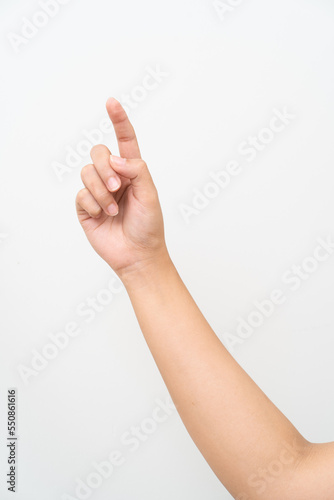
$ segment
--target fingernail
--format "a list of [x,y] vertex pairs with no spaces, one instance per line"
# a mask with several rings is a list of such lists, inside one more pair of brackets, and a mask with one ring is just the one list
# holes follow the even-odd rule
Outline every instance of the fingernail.
[[109,214],[109,215],[114,216],[116,216],[118,213],[118,206],[114,203],[113,203],[108,206],[107,210]]
[[119,179],[113,176],[114,177],[110,177],[108,181],[108,187],[110,191],[114,191],[118,189],[119,188],[121,183]]
[[111,155],[110,158],[111,158],[111,162],[118,166],[124,166],[126,164],[126,160],[125,158],[117,157],[118,156]]

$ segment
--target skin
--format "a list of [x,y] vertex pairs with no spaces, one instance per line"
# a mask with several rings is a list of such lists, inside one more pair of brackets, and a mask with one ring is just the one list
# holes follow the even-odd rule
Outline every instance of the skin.
[[165,241],[163,219],[157,191],[146,164],[142,159],[134,130],[124,110],[118,101],[110,97],[106,106],[117,137],[120,156],[113,156],[105,145],[94,146],[91,152],[92,163],[82,169],[82,180],[85,187],[77,194],[76,203],[78,217],[89,241],[98,254],[111,266],[126,288],[145,339],[177,409],[190,435],[214,472],[234,498],[240,500],[334,500],[334,442],[321,444],[308,442],[269,399],[227,351],[203,316],[180,277],[169,255]]

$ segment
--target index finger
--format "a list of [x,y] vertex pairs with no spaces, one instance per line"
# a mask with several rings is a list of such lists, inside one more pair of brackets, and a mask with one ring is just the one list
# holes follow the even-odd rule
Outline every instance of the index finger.
[[135,132],[133,127],[125,111],[120,103],[115,98],[109,98],[106,104],[106,107],[110,118],[113,124],[118,143],[120,156],[129,159],[140,159],[141,157],[140,151]]

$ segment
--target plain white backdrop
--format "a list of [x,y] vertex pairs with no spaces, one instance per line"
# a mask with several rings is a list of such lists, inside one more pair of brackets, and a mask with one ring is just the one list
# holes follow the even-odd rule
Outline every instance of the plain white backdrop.
[[[151,170],[160,195],[169,251],[184,281],[218,336],[224,341],[255,308],[254,302],[268,299],[273,289],[280,289],[286,300],[234,348],[233,355],[307,439],[314,442],[333,441],[333,347],[334,253],[318,264],[311,259],[319,238],[334,240],[333,158],[334,99],[333,94],[334,4],[328,0],[255,0],[215,2],[211,0],[133,1],[77,0],[46,2],[1,0],[1,143],[0,222],[1,298],[0,497],[5,500],[14,497],[7,489],[6,408],[7,388],[16,387],[18,395],[18,465],[17,500],[55,500],[81,498],[74,493],[79,478],[83,481],[95,471],[93,463],[105,461],[113,450],[118,450],[124,461],[84,498],[126,500],[231,499],[193,444],[175,410],[160,409],[165,421],[153,424],[152,411],[168,399],[168,393],[140,331],[126,293],[110,269],[90,247],[76,218],[74,200],[81,186],[80,169],[90,160],[85,150],[90,132],[118,154],[114,134],[106,129],[105,101],[112,95],[128,106],[130,117],[136,129],[143,156]],[[210,172],[222,171],[230,161],[239,161],[242,172],[207,202],[202,195],[211,179]],[[262,131],[269,123],[275,110],[287,110],[295,118],[272,138]],[[268,141],[251,162],[239,147],[259,134]],[[131,446],[123,436],[142,424],[146,430]],[[46,350],[52,336],[68,343],[64,348]],[[287,282],[294,272],[302,272],[296,291]],[[182,210],[184,204],[195,210],[186,223]],[[64,331],[72,327],[79,329],[77,337],[65,337]],[[35,361],[44,348],[54,359]]]

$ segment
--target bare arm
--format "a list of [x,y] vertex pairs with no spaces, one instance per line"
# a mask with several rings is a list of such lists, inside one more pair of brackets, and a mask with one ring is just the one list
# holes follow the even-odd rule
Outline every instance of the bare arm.
[[334,456],[333,445],[313,445],[304,439],[289,421],[267,397],[227,351],[202,315],[178,274],[168,256],[158,262],[136,269],[129,270],[122,276],[144,336],[179,413],[190,435],[217,476],[234,497],[240,500],[257,499],[283,500],[309,500],[334,498],[334,480],[333,476]]
[[[142,160],[134,131],[123,109],[117,101],[111,99],[106,105],[118,139],[121,157],[127,160],[117,161],[105,146],[96,146],[92,152],[93,163],[84,169],[82,176],[85,187],[77,196],[77,207],[79,219],[91,244],[116,272],[126,287],[144,336],[179,413],[191,437],[217,476],[234,497],[240,500],[264,499],[269,500],[330,500],[334,498],[334,443],[316,445],[309,443],[267,397],[227,351],[203,316],[183,283],[170,258],[164,240],[163,220],[156,190],[146,165]],[[119,187],[112,188],[109,182],[110,176],[119,180]],[[119,214],[113,216],[109,207],[114,203]]]

